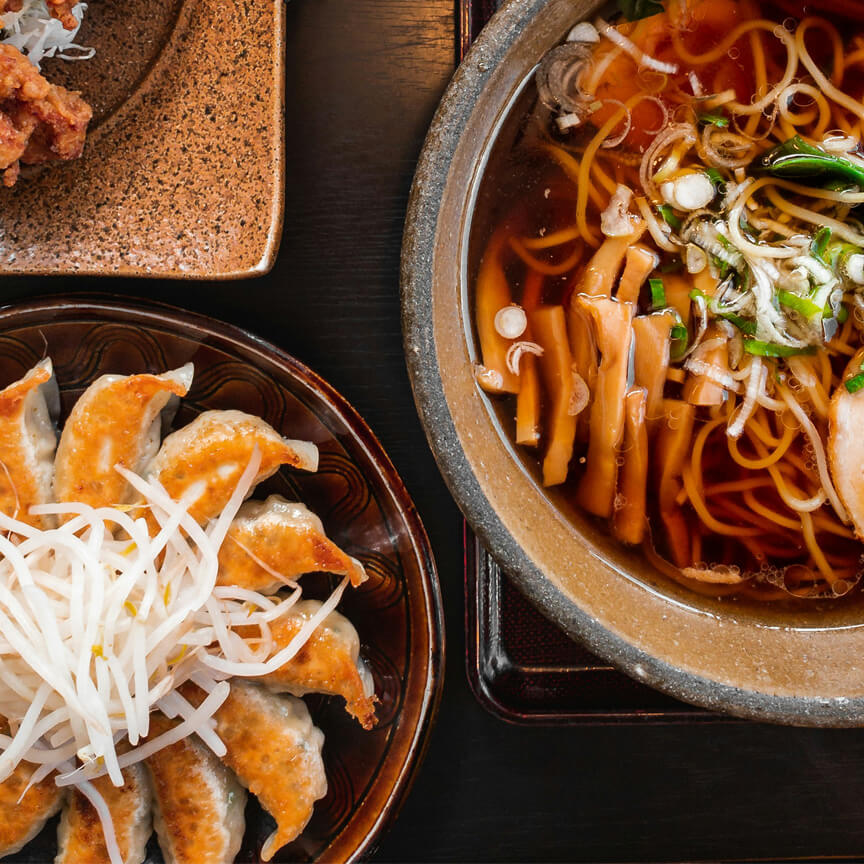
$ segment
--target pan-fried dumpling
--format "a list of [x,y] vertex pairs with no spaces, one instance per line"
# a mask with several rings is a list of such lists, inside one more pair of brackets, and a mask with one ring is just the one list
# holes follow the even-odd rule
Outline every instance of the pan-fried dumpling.
[[19,803],[19,799],[27,785],[36,766],[22,761],[7,779],[0,784],[0,858],[17,852],[40,832],[47,821],[59,810],[63,800],[63,790],[57,787],[53,776],[46,778],[29,788]]
[[191,516],[201,523],[216,516],[223,510],[257,446],[262,457],[255,484],[274,474],[282,464],[308,471],[317,471],[318,451],[313,443],[282,438],[272,427],[258,417],[234,410],[218,411],[203,412],[194,421],[165,438],[159,451],[147,470],[147,474],[161,482],[171,497],[177,500],[196,482],[203,481],[205,489],[190,509]]
[[[359,636],[350,621],[337,611],[328,614],[293,659],[262,679],[270,689],[288,692],[298,696],[311,692],[342,696],[346,701],[346,709],[368,730],[375,725],[375,699],[371,676],[359,656]],[[314,599],[299,602],[286,613],[270,624],[275,653],[286,646],[306,622],[320,609],[322,604]]]
[[31,516],[29,510],[31,506],[49,502],[52,498],[53,464],[56,437],[49,413],[46,397],[54,383],[51,360],[47,358],[39,363],[20,380],[0,391],[0,511],[21,521],[39,527],[49,527],[52,522],[51,518]]
[[80,502],[96,507],[126,504],[135,499],[134,490],[113,467],[118,464],[135,473],[141,473],[152,460],[158,449],[160,438],[160,415],[171,397],[185,395],[192,381],[193,365],[188,365],[160,375],[144,374],[127,376],[103,375],[87,388],[76,402],[63,428],[55,460],[55,498],[62,502]]
[[[263,861],[269,861],[276,851],[299,836],[311,817],[315,802],[326,795],[327,785],[321,752],[325,735],[312,722],[308,709],[302,700],[289,696],[278,696],[259,686],[235,679],[231,683],[230,695],[215,714],[216,732],[228,749],[223,761],[277,822],[277,829],[264,843],[261,853]],[[183,694],[200,704],[201,695]]]
[[[302,504],[290,502],[275,494],[263,501],[249,501],[243,504],[234,520],[220,549],[218,584],[236,586],[264,593],[271,593],[283,586],[286,580],[293,580],[305,573],[324,572],[350,576],[352,585],[359,585],[367,578],[362,565],[327,538],[320,519]],[[283,578],[274,577],[274,571]]]
[[[201,744],[195,736],[190,736],[159,751],[145,760],[153,781],[154,825],[166,864],[232,864],[241,846],[245,827],[246,792],[233,775],[208,748]],[[152,714],[150,721],[150,735],[155,736],[168,731],[176,724],[160,714]]]
[[[107,775],[90,781],[105,801],[111,816],[118,845],[124,864],[142,864],[146,857],[146,845],[152,831],[151,820],[151,793],[148,777],[140,762],[123,770],[124,783],[123,787],[115,787]],[[108,864],[109,858],[101,821],[94,807],[83,794],[75,790],[71,794],[64,808],[58,828],[58,852],[54,864]]]

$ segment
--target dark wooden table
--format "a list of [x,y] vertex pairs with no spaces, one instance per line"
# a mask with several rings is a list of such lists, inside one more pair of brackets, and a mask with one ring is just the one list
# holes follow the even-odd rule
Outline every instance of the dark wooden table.
[[798,730],[746,724],[521,728],[496,720],[476,703],[466,683],[462,578],[462,521],[437,471],[416,416],[402,356],[398,288],[398,270],[403,216],[414,167],[429,120],[457,61],[455,0],[292,0],[288,4],[288,172],[285,232],[278,263],[271,275],[246,283],[203,284],[88,279],[0,281],[0,301],[78,290],[104,290],[166,301],[231,321],[278,344],[319,371],[352,401],[381,439],[414,496],[435,548],[446,608],[448,648],[447,677],[441,709],[425,761],[398,821],[381,843],[376,861],[548,860],[665,861],[822,857],[864,859],[864,732]]

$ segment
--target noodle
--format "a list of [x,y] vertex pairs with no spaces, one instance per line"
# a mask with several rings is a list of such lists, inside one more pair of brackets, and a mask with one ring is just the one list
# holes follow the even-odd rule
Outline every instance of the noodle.
[[[566,187],[548,206],[522,199],[515,222],[494,219],[486,237],[507,237],[499,265],[509,285],[509,301],[567,323],[543,336],[548,375],[532,383],[526,370],[517,434],[544,467],[555,462],[554,480],[584,509],[606,519],[618,542],[638,546],[658,571],[702,594],[774,600],[840,597],[856,584],[864,571],[864,480],[852,490],[836,444],[842,434],[856,441],[864,429],[864,222],[857,211],[864,202],[864,108],[858,90],[864,81],[864,38],[826,16],[772,21],[771,6],[743,0],[667,0],[664,11],[636,22],[599,22],[601,39],[580,53],[567,98],[581,100],[576,123],[546,97],[512,138],[515,150],[546,161],[526,182],[533,190]],[[622,398],[633,408],[628,435],[621,436]],[[566,414],[563,390],[579,392],[573,415]],[[509,170],[515,161],[491,159],[487,174]],[[531,437],[523,429],[527,403],[534,406]],[[602,465],[602,493],[593,488]],[[632,447],[641,434],[638,460]]]

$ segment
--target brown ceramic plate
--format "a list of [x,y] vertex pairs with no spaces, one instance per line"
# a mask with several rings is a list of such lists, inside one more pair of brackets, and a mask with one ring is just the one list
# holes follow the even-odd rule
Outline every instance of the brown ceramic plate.
[[475,202],[489,156],[503,123],[524,89],[532,87],[533,68],[546,51],[562,41],[570,28],[602,5],[593,0],[510,0],[491,20],[458,70],[433,121],[416,174],[406,225],[402,264],[403,333],[415,397],[428,437],[450,489],[478,536],[528,597],[550,618],[597,654],[637,678],[682,699],[748,717],[805,725],[864,726],[864,604],[817,604],[798,610],[720,601],[701,596],[667,580],[640,556],[619,546],[598,525],[572,509],[561,495],[541,487],[535,462],[510,444],[500,404],[486,397],[475,384],[472,366],[477,357],[468,284],[471,227]]
[[[440,595],[432,556],[422,524],[401,481],[377,440],[351,406],[316,374],[279,349],[233,327],[168,307],[134,306],[108,300],[75,298],[50,300],[0,310],[0,382],[5,386],[47,353],[52,357],[61,391],[61,420],[82,390],[100,374],[167,370],[192,360],[197,370],[193,386],[173,423],[182,426],[203,410],[236,408],[261,416],[284,434],[316,442],[320,451],[320,470],[312,476],[282,471],[255,492],[275,492],[305,503],[321,517],[330,536],[365,565],[370,577],[361,588],[346,593],[339,608],[356,625],[379,699],[377,728],[367,733],[348,716],[340,699],[306,696],[315,724],[325,732],[324,756],[329,789],[300,838],[277,855],[275,861],[352,861],[370,853],[383,829],[394,818],[422,755],[443,683],[443,629]],[[260,846],[273,824],[253,800],[247,812],[247,833],[237,862],[258,862]],[[49,827],[14,859],[25,863],[53,860],[55,834]],[[153,844],[151,861],[160,861],[158,848]]]
[[89,4],[77,42],[97,49],[94,58],[85,62],[45,60],[42,72],[53,82],[81,92],[95,110],[82,159],[25,171],[14,189],[0,189],[0,270],[10,273],[76,273],[217,279],[258,275],[271,269],[278,249],[282,218],[283,168],[284,0],[95,0]]

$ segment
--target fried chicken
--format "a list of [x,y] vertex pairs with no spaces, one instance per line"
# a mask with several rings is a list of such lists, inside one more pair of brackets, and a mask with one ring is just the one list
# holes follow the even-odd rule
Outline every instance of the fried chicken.
[[20,164],[37,164],[54,160],[67,160],[77,158],[81,155],[92,110],[79,94],[49,83],[20,51],[8,45],[0,45],[0,176],[4,185],[11,186],[17,181]]

